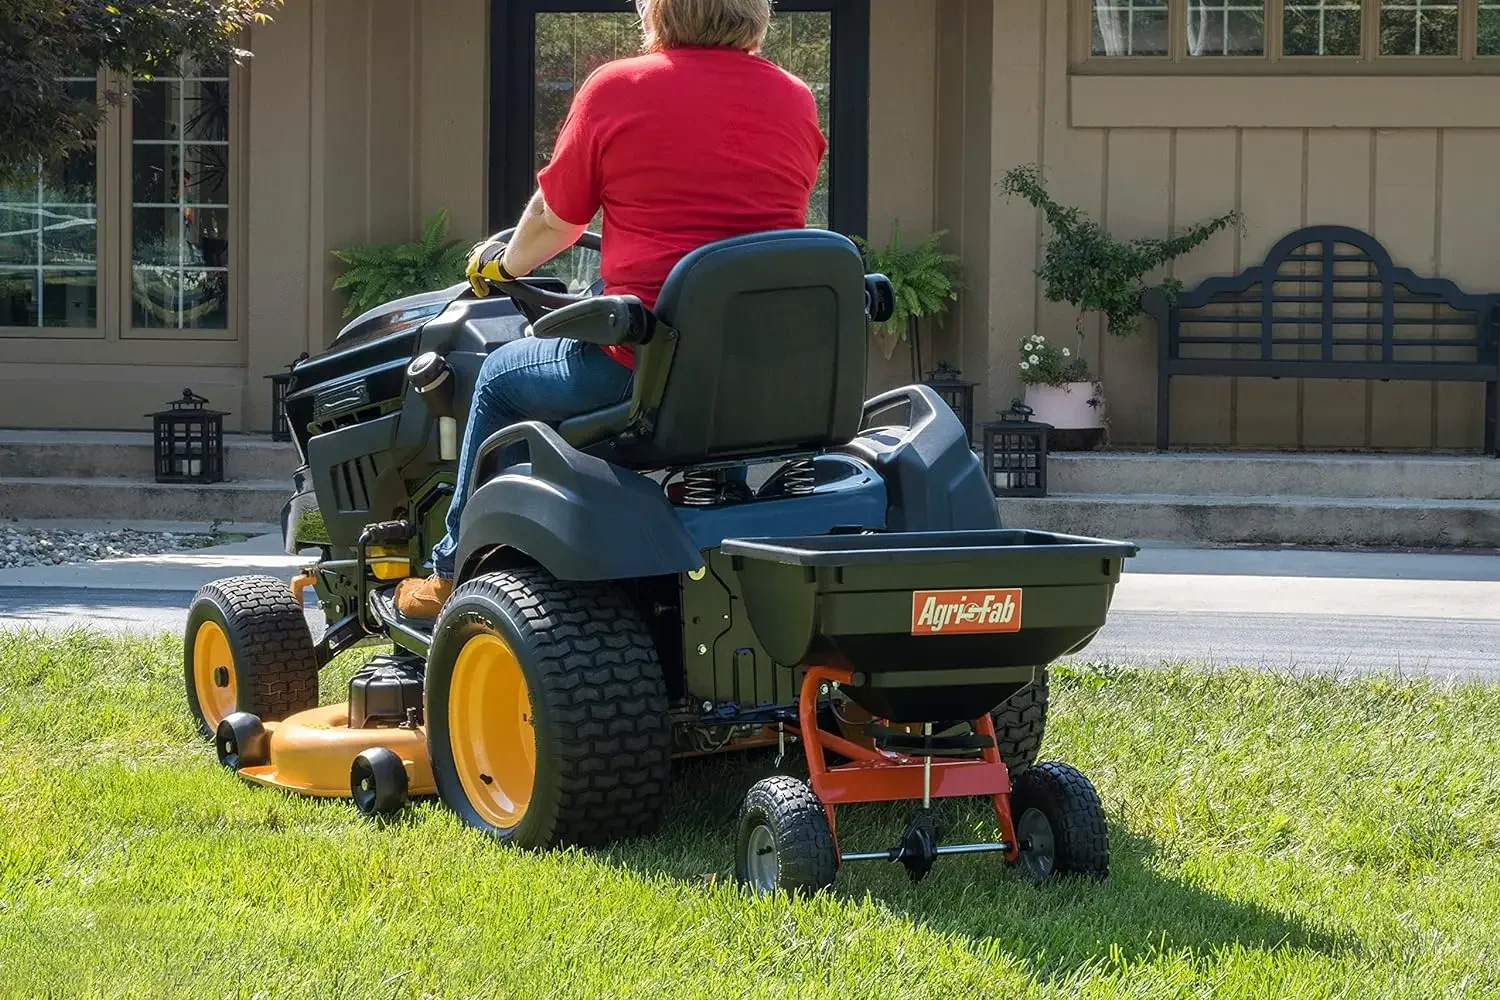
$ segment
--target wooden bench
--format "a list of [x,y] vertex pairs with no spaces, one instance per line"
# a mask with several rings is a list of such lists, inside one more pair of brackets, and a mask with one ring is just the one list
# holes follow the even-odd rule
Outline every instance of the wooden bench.
[[1500,294],[1470,294],[1446,279],[1423,277],[1394,264],[1387,250],[1368,233],[1342,226],[1313,226],[1289,234],[1272,248],[1263,262],[1233,276],[1211,278],[1178,294],[1170,305],[1160,293],[1147,293],[1142,306],[1157,321],[1159,334],[1157,449],[1167,450],[1170,433],[1170,380],[1177,376],[1211,376],[1485,382],[1484,447],[1487,454],[1496,454],[1497,411],[1500,407]]

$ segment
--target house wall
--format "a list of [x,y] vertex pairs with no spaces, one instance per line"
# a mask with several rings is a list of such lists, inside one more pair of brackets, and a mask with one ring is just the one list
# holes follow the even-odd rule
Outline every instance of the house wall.
[[[1255,264],[1281,235],[1306,224],[1345,224],[1367,229],[1386,245],[1397,262],[1422,273],[1446,276],[1474,291],[1500,290],[1500,119],[1494,76],[1449,77],[1091,76],[1070,74],[1070,18],[1081,11],[1063,0],[994,0],[988,61],[969,44],[963,74],[967,90],[990,86],[994,104],[990,173],[992,182],[1017,163],[1040,162],[1054,195],[1091,213],[1119,237],[1156,236],[1237,207],[1246,214],[1245,232],[1224,232],[1171,268],[1186,283]],[[1173,442],[1206,446],[1342,448],[1474,448],[1482,442],[1482,387],[1466,384],[1185,378],[1173,380]],[[1034,273],[1042,250],[1038,213],[995,197],[988,217],[989,332],[988,413],[1020,391],[1014,368],[1018,340],[1035,329],[1054,339],[1072,334],[1072,310],[1044,301]],[[1086,325],[1085,354],[1104,382],[1115,444],[1145,444],[1155,437],[1156,333],[1148,321],[1134,338],[1105,336],[1098,321]],[[940,0],[947,19],[981,20],[990,0]],[[964,336],[982,336],[981,323],[966,318]]]

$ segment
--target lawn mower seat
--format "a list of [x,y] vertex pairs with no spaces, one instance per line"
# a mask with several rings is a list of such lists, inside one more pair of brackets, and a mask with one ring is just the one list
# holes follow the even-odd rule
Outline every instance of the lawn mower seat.
[[854,244],[844,236],[824,230],[786,230],[745,235],[708,244],[685,256],[670,272],[652,314],[633,313],[625,296],[592,310],[598,330],[536,331],[605,343],[630,342],[623,329],[643,322],[646,341],[636,348],[635,385],[630,401],[564,421],[557,430],[567,441],[597,456],[637,470],[678,469],[729,464],[821,450],[849,442],[857,433],[862,413],[869,337],[863,260]]

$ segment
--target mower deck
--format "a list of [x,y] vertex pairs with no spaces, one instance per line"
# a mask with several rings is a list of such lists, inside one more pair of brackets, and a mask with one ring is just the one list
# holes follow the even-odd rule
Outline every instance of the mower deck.
[[236,774],[250,782],[308,796],[335,798],[351,797],[351,768],[357,755],[379,746],[399,756],[408,774],[408,794],[413,796],[430,795],[437,793],[429,762],[425,730],[420,726],[349,729],[349,705],[345,702],[313,708],[283,720],[262,723],[269,739],[267,763],[238,767]]

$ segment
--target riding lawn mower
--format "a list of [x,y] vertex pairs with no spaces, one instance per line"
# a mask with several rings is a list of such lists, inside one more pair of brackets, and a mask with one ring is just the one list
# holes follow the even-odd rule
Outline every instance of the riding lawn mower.
[[[828,231],[786,230],[713,242],[679,261],[651,310],[629,295],[573,294],[556,278],[524,278],[481,298],[464,285],[398,300],[357,317],[322,354],[294,366],[285,409],[302,465],[282,516],[287,551],[310,559],[291,584],[266,576],[237,576],[206,585],[193,600],[184,642],[187,701],[222,762],[245,780],[308,796],[348,797],[366,814],[394,813],[412,797],[436,795],[468,824],[522,848],[592,845],[649,834],[662,823],[672,759],[798,744],[808,778],[782,773],[755,783],[742,800],[735,853],[736,877],[754,891],[814,891],[830,886],[843,862],[894,861],[920,879],[943,854],[995,852],[1037,880],[1064,873],[1103,878],[1109,865],[1105,816],[1093,785],[1068,764],[1034,761],[1044,728],[1048,663],[1087,645],[1101,627],[1132,544],[1002,527],[993,490],[958,418],[928,386],[911,385],[864,400],[869,323],[891,315],[891,282],[867,273],[852,241]],[[630,399],[560,423],[524,422],[497,430],[480,447],[457,541],[456,590],[435,621],[404,618],[392,600],[397,582],[420,571],[443,533],[474,381],[490,350],[525,335],[635,347],[636,368]],[[845,850],[835,824],[842,806],[902,800],[916,804],[897,844],[866,851]],[[966,795],[992,801],[997,834],[982,844],[945,843],[932,801]],[[350,678],[346,702],[318,705],[319,671],[347,648],[389,643]],[[303,607],[311,588],[326,625],[315,642]]]

